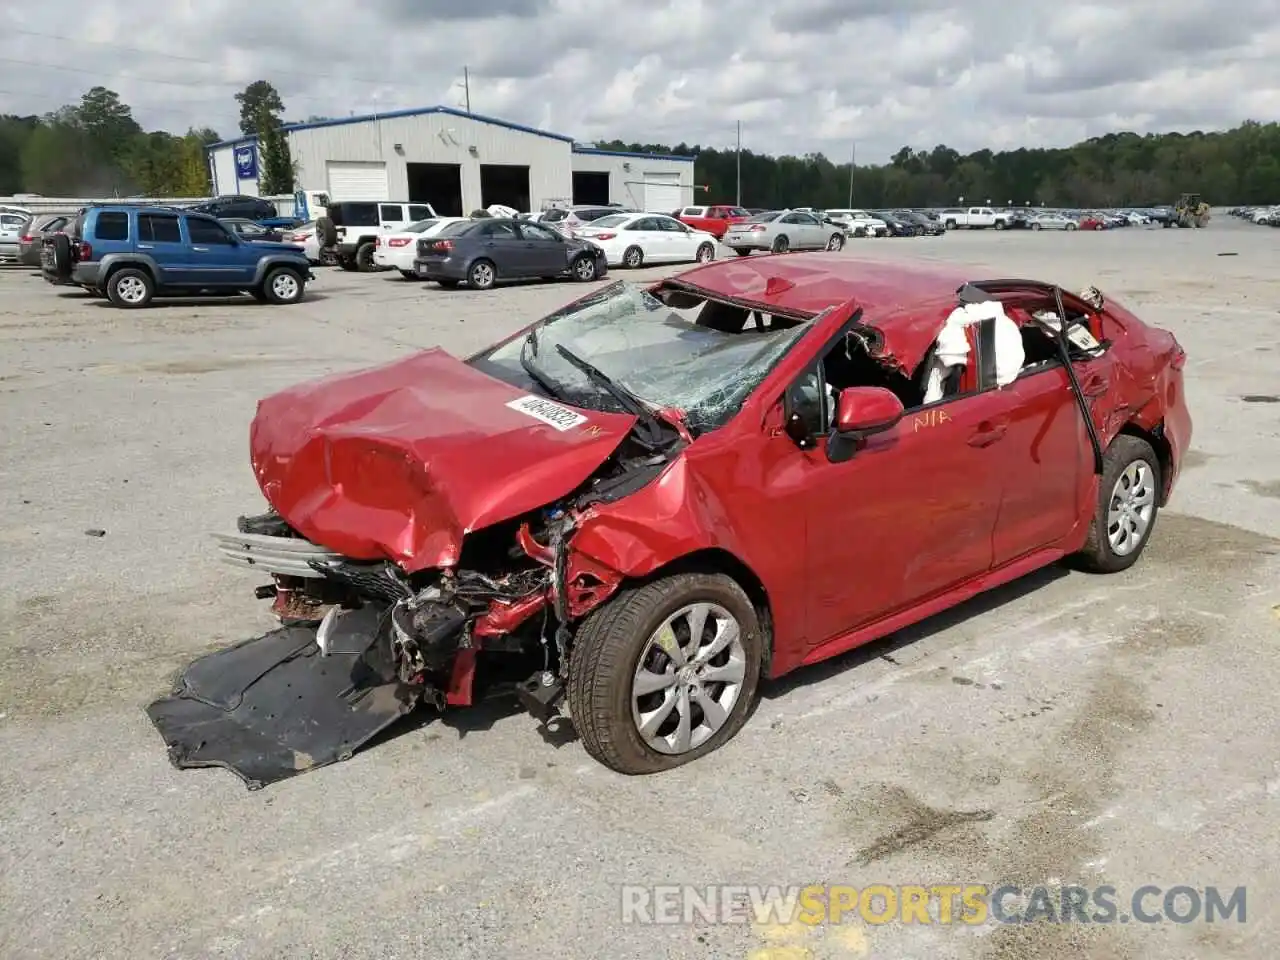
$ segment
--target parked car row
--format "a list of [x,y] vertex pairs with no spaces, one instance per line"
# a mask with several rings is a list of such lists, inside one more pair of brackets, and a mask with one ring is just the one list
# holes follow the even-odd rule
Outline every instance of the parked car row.
[[1275,227],[1280,227],[1280,205],[1239,207],[1228,210],[1229,214],[1238,218],[1254,224]]

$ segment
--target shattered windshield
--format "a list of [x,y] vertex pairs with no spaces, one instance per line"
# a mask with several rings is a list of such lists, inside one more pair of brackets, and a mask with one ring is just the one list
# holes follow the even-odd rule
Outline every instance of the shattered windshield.
[[667,306],[643,288],[621,280],[547,318],[527,335],[498,347],[485,359],[516,377],[527,376],[560,400],[591,409],[623,411],[618,398],[565,356],[565,352],[583,360],[650,408],[672,407],[683,411],[689,429],[696,434],[715,429],[729,421],[780,358],[811,328],[807,322],[761,329],[749,321],[736,333],[696,323],[698,312],[707,308],[738,309],[717,303],[700,304],[684,312]]

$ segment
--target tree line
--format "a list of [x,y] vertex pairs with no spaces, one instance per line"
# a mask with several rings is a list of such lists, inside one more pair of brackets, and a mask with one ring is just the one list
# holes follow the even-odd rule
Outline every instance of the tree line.
[[[1280,123],[1247,122],[1227,131],[1158,134],[1112,133],[1063,148],[1027,148],[996,152],[987,149],[965,154],[942,144],[927,150],[904,146],[884,165],[839,164],[820,153],[779,156],[682,144],[597,142],[599,149],[695,156],[696,198],[708,202],[737,202],[740,158],[742,205],[765,207],[806,205],[818,208],[948,206],[962,203],[1096,207],[1169,204],[1184,192],[1196,192],[1215,205],[1280,203]],[[0,196],[26,192],[52,196],[202,196],[211,186],[205,147],[222,138],[209,127],[191,127],[184,135],[144,130],[115,91],[96,85],[75,104],[42,116],[0,115]],[[283,130],[284,102],[273,84],[259,79],[234,96],[240,110],[240,133],[259,137],[261,190],[266,195],[292,194],[296,171]]]
[[[205,148],[223,138],[210,127],[192,127],[182,136],[163,131],[145,131],[116,91],[97,85],[86,92],[77,103],[42,116],[0,115],[0,196],[27,193],[58,197],[197,197],[209,194],[212,182]],[[259,137],[261,187],[268,196],[293,193],[294,166],[282,127],[285,106],[277,90],[267,81],[256,81],[234,96],[240,108],[240,133]]]

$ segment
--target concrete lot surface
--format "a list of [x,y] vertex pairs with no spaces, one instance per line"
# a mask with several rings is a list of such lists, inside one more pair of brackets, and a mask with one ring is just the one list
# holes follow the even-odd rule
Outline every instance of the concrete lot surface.
[[[1280,815],[1280,656],[1280,233],[1218,219],[1207,230],[1125,230],[1099,234],[952,234],[941,238],[853,242],[841,256],[928,257],[973,264],[975,278],[1020,275],[1103,288],[1147,319],[1172,329],[1189,352],[1187,388],[1196,430],[1185,473],[1141,563],[1113,578],[1048,570],[895,637],[768,687],[753,720],[724,750],[664,776],[629,780],[597,766],[576,743],[547,744],[530,718],[494,703],[416,726],[337,765],[252,793],[227,771],[175,771],[142,709],[192,656],[272,627],[253,578],[217,562],[207,534],[262,506],[247,461],[247,428],[258,397],[304,378],[391,359],[430,344],[468,353],[586,291],[569,283],[454,293],[388,276],[322,271],[304,305],[277,309],[243,301],[168,305],[130,313],[48,286],[25,270],[0,271],[0,950],[2,958],[501,958],[985,958],[1270,958],[1280,955]],[[621,884],[777,884],[1113,885],[1123,915],[1139,887],[1247,888],[1246,922],[887,924],[623,924]]]

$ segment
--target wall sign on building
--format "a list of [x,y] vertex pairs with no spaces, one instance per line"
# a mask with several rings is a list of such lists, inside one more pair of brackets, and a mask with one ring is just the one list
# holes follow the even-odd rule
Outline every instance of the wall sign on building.
[[234,158],[238,180],[252,180],[258,177],[258,158],[256,145],[249,144],[235,148]]

